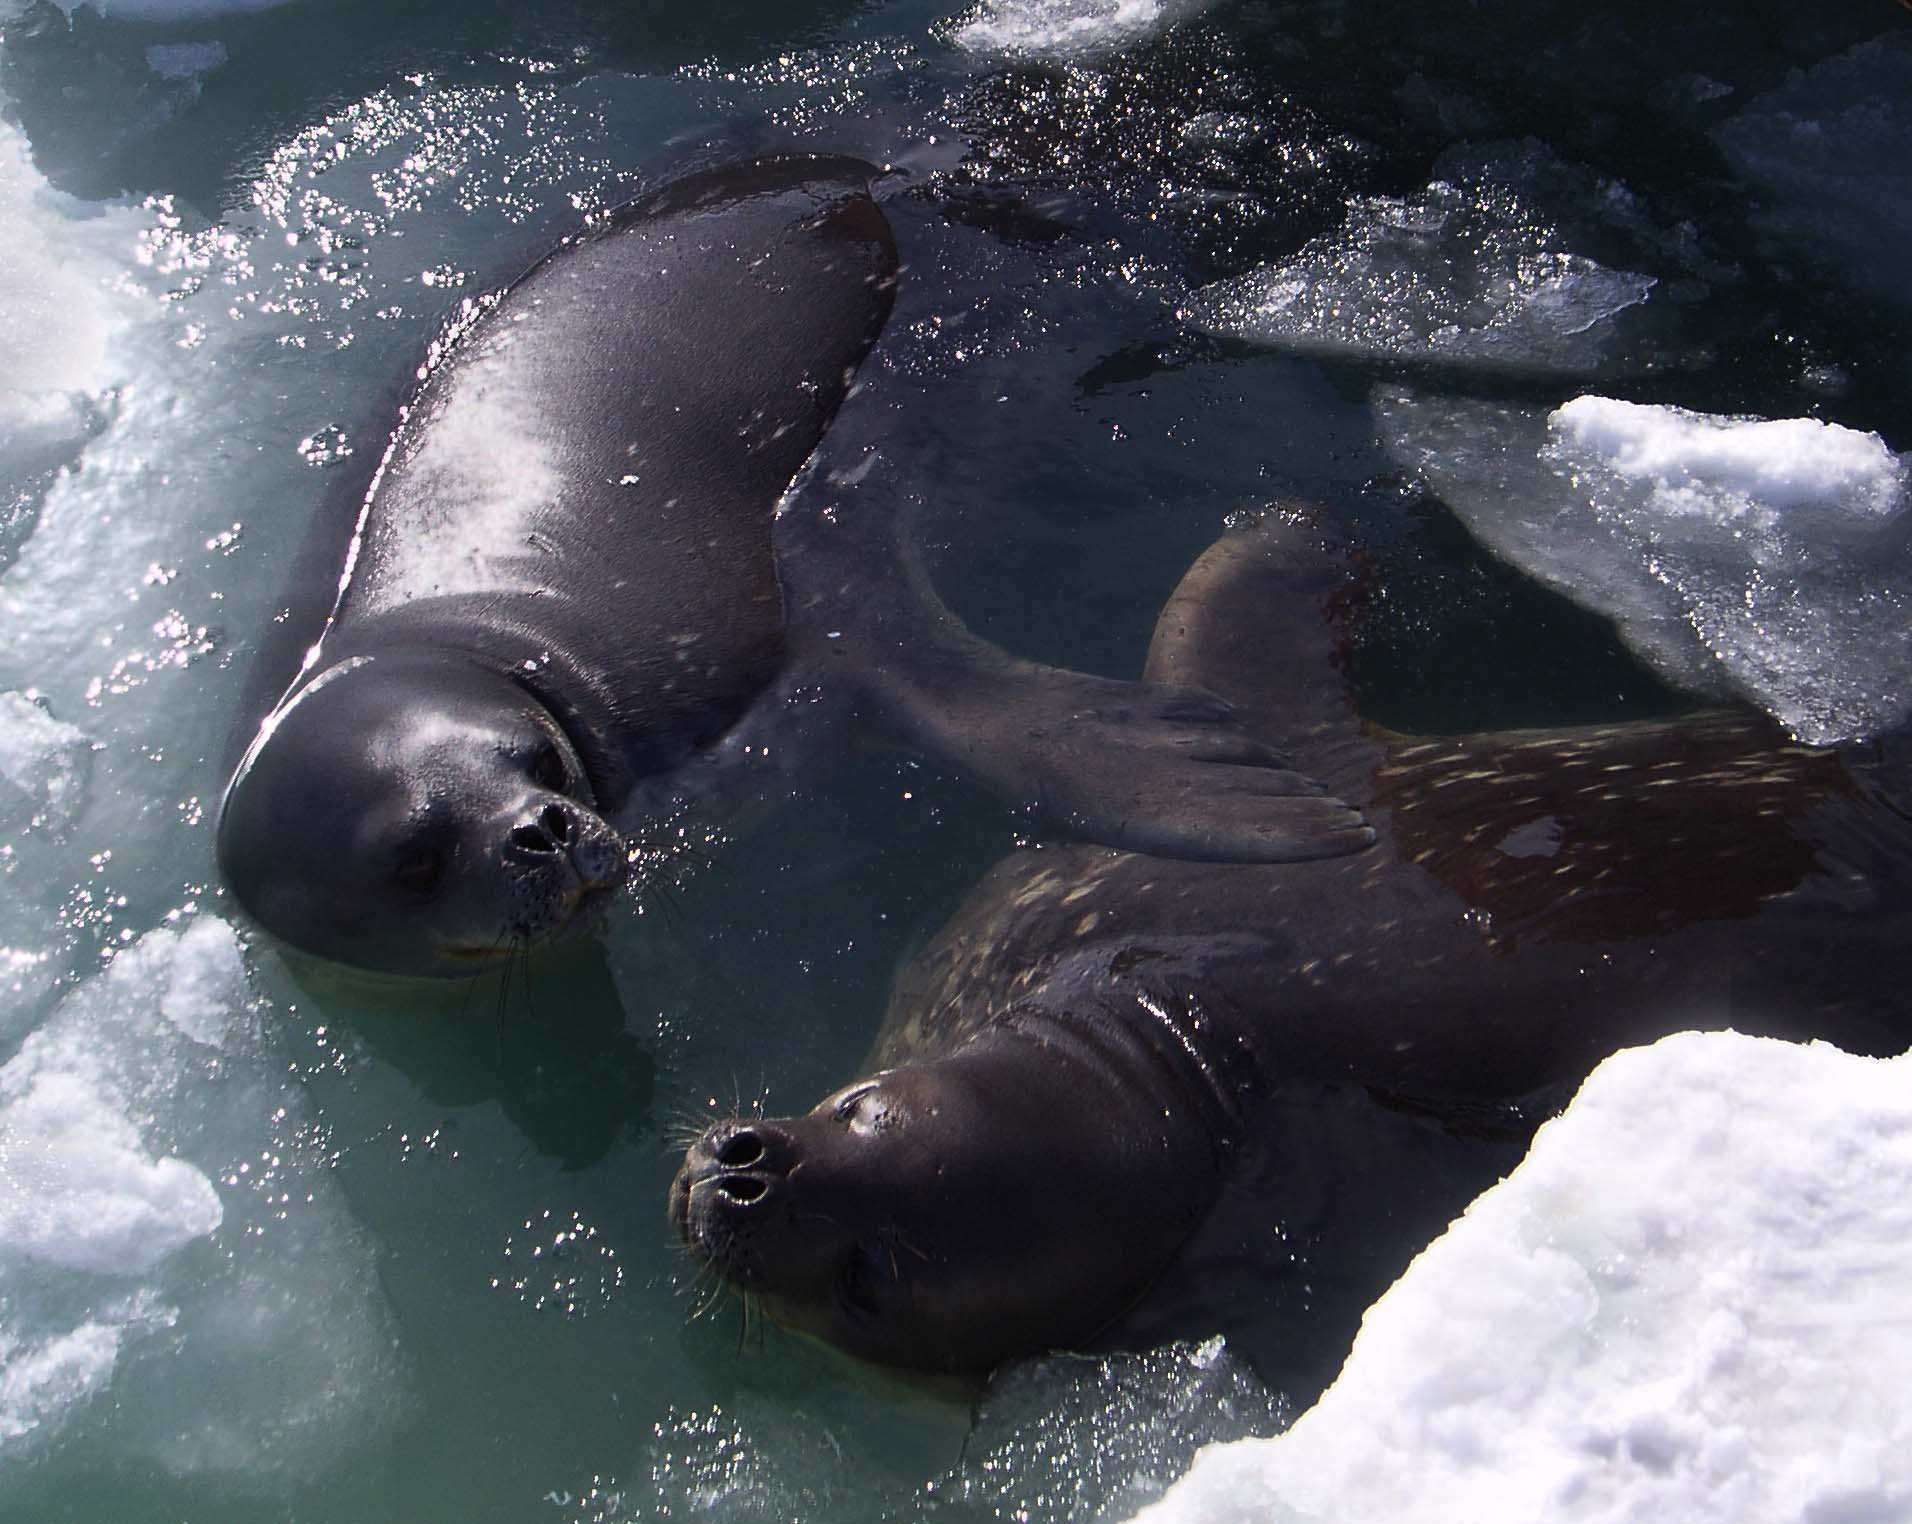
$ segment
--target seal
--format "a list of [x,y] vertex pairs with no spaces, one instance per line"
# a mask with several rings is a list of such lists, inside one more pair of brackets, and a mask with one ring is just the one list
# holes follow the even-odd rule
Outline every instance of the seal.
[[[996,866],[900,977],[866,1074],[799,1117],[726,1119],[692,1143],[670,1192],[669,1217],[692,1251],[780,1321],[867,1360],[910,1369],[976,1373],[1012,1357],[1105,1339],[1114,1325],[1205,1335],[1227,1316],[1207,1298],[1199,1328],[1154,1325],[1138,1303],[1204,1302],[1192,1241],[1241,1259],[1245,1221],[1260,1224],[1254,1286],[1287,1338],[1317,1340],[1307,1369],[1330,1378],[1362,1309],[1476,1192],[1513,1165],[1531,1132],[1601,1058],[1619,1048],[1692,1027],[1830,1039],[1861,1053],[1900,1052],[1912,1035],[1901,992],[1912,969],[1912,827],[1882,790],[1905,760],[1799,747],[1754,713],[1708,711],[1669,721],[1437,738],[1403,737],[1360,722],[1334,660],[1364,591],[1355,563],[1302,513],[1273,513],[1225,538],[1192,569],[1159,621],[1147,671],[1155,681],[1204,684],[1248,712],[1278,717],[1298,765],[1368,810],[1379,836],[1368,852],[1283,865],[1221,865],[1065,846],[1022,851]],[[1218,1237],[1215,1204],[1245,1190],[1247,1209]],[[1285,1390],[1307,1385],[1276,1338]]]
[[1194,688],[1109,681],[1013,660],[960,627],[909,562],[892,512],[859,496],[857,472],[800,474],[842,404],[892,308],[899,257],[867,163],[787,156],[684,176],[587,227],[498,293],[467,304],[434,348],[363,493],[321,523],[295,577],[278,649],[256,686],[277,699],[251,736],[222,801],[217,847],[226,884],[259,924],[305,954],[398,975],[458,974],[570,934],[626,879],[620,811],[646,820],[721,791],[711,780],[818,694],[905,742],[935,750],[1060,828],[1096,839],[1205,856],[1275,860],[1359,849],[1370,837],[1364,822],[1245,731],[1228,703]]

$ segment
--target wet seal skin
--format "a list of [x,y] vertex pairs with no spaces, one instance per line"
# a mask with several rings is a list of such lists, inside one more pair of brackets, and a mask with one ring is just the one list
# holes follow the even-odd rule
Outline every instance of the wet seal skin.
[[827,472],[794,484],[849,392],[893,305],[899,257],[867,164],[841,158],[784,156],[690,174],[588,226],[499,293],[469,304],[431,353],[375,470],[316,529],[254,686],[265,695],[219,813],[218,860],[236,900],[266,929],[301,952],[387,975],[459,975],[572,934],[627,880],[626,832],[725,797],[740,758],[774,735],[780,760],[818,727],[816,697],[903,742],[936,751],[1058,829],[1091,839],[1197,857],[1280,861],[1358,850],[1372,838],[1361,818],[1247,733],[1229,704],[1195,687],[1111,681],[1016,660],[971,635],[940,606],[902,547],[894,513]]
[[995,867],[899,978],[866,1074],[799,1117],[726,1119],[692,1143],[670,1193],[669,1218],[694,1253],[786,1325],[885,1366],[976,1374],[1012,1357],[1115,1338],[1213,1332],[1233,1299],[1262,1299],[1252,1357],[1294,1393],[1332,1377],[1364,1308],[1469,1199],[1515,1163],[1532,1130],[1606,1054],[1683,1028],[1727,1028],[1893,1054],[1912,1038],[1902,992],[1912,971],[1912,850],[1903,744],[1844,755],[1793,744],[1759,714],[1715,710],[1649,723],[1414,739],[1362,723],[1347,699],[1335,658],[1363,594],[1355,563],[1306,513],[1282,510],[1232,531],[1191,569],[1156,627],[1149,678],[1205,686],[1274,726],[1302,769],[1369,812],[1379,836],[1368,852],[1282,865],[1213,865],[1068,845],[1020,852]]

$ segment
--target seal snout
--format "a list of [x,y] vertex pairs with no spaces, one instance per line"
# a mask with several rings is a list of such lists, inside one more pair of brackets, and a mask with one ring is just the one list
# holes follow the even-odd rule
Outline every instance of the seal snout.
[[713,1126],[691,1145],[670,1191],[669,1216],[687,1242],[707,1255],[720,1254],[719,1244],[733,1241],[734,1231],[777,1200],[796,1159],[795,1139],[762,1121],[727,1121]]
[[572,822],[567,812],[557,803],[544,805],[531,820],[512,829],[507,836],[511,855],[523,860],[553,857],[565,850],[574,833]]

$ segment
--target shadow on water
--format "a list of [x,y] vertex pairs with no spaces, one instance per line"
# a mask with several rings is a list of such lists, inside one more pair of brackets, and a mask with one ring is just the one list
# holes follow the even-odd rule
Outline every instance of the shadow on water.
[[340,1026],[374,1056],[398,1070],[435,1106],[462,1108],[494,1101],[535,1150],[569,1170],[586,1169],[621,1143],[653,1135],[657,1065],[648,1047],[626,1029],[625,1012],[603,950],[594,944],[453,982],[440,989],[412,984],[402,991],[355,984],[343,990],[321,975],[303,974],[302,980]]

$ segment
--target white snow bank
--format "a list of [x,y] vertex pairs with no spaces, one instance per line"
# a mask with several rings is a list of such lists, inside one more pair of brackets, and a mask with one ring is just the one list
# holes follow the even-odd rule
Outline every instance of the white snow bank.
[[114,1452],[147,1456],[173,1471],[233,1470],[249,1474],[324,1466],[385,1430],[403,1399],[387,1318],[365,1248],[324,1171],[325,1140],[300,1119],[301,1100],[260,1040],[236,934],[222,921],[202,915],[182,928],[150,931],[68,995],[0,1070],[0,1460],[77,1425],[112,1431]]
[[1343,226],[1311,241],[1292,257],[1202,289],[1191,295],[1186,316],[1204,331],[1293,350],[1392,360],[1465,362],[1526,370],[1589,372],[1625,357],[1614,319],[1648,300],[1655,276],[1606,267],[1581,251],[1581,243],[1599,235],[1572,223],[1608,223],[1636,234],[1645,226],[1626,191],[1566,166],[1535,144],[1462,150],[1443,157],[1433,183],[1413,198],[1365,197],[1351,201]]
[[1732,1034],[1684,1035],[1608,1059],[1507,1180],[1481,1197],[1369,1312],[1342,1374],[1317,1405],[1282,1436],[1213,1447],[1139,1524],[1320,1520],[1489,1524],[1680,1520],[1682,1524],[1905,1519],[1912,1509],[1912,1330],[1912,1058],[1884,1061]]
[[1738,694],[1763,707],[1803,740],[1831,743],[1883,733],[1912,714],[1912,560],[1906,556],[1908,468],[1878,436],[1812,420],[1743,420],[1582,396],[1553,413],[1384,390],[1374,400],[1383,438],[1395,458],[1424,478],[1490,550],[1581,604],[1614,619],[1623,639],[1670,680],[1704,695]]
[[955,25],[950,36],[967,52],[988,56],[1047,59],[1062,62],[1087,62],[1145,44],[1208,8],[1213,0],[987,0]]
[[1912,158],[1912,36],[1900,29],[1792,76],[1778,89],[1755,100],[1716,129],[1714,136],[1726,157],[1749,183],[1751,215],[1783,262],[1810,276],[1835,273],[1856,281],[1868,295],[1905,311],[1912,309],[1905,251],[1912,243],[1912,180],[1905,171]]

